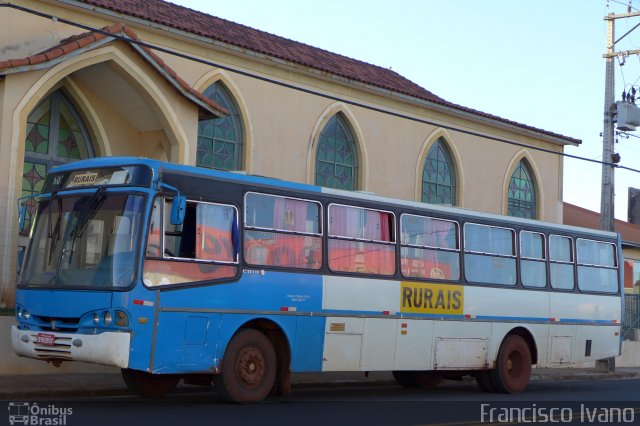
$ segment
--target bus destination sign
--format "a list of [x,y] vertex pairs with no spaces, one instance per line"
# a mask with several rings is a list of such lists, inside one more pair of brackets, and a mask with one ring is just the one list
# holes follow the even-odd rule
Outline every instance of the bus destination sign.
[[68,186],[75,186],[94,185],[96,181],[98,176],[98,172],[88,172],[86,173],[76,174],[72,176],[71,182],[69,182]]

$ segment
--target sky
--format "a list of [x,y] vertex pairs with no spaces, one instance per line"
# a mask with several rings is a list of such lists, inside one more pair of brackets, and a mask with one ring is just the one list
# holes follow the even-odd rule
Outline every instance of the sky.
[[[602,141],[605,77],[606,24],[603,17],[610,13],[626,13],[629,0],[367,0],[171,0],[176,3],[232,21],[393,70],[448,101],[525,124],[582,140],[580,147],[567,147],[565,153],[598,160],[602,160]],[[595,211],[600,211],[601,165],[567,158],[564,164],[564,201]],[[615,217],[626,221],[628,187],[640,188],[640,173],[617,169],[615,173]],[[640,56],[627,57],[623,67],[616,61],[615,95],[619,101],[623,89],[640,88]],[[621,155],[620,165],[640,169],[640,130],[618,138],[614,150]],[[640,26],[616,44],[616,51],[640,49]],[[640,22],[640,17],[615,20],[616,40]],[[640,0],[631,0],[632,11],[640,10]]]

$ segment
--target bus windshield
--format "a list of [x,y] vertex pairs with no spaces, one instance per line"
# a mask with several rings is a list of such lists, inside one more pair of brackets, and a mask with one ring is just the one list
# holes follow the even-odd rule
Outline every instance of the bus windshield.
[[31,286],[61,287],[122,288],[128,287],[132,284],[134,276],[134,267],[137,257],[141,219],[144,203],[144,197],[140,195],[115,194],[106,192],[103,188],[98,188],[95,193],[53,198],[40,201],[36,222],[33,229],[30,246],[20,280],[20,285]]

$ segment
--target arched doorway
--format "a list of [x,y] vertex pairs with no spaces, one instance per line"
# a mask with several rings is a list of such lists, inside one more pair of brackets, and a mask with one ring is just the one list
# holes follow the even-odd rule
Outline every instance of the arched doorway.
[[[26,127],[25,149],[21,197],[39,193],[42,189],[47,171],[53,166],[77,160],[89,158],[95,156],[90,135],[78,111],[63,89],[58,89],[43,99],[28,116]],[[22,258],[28,239],[29,231],[36,204],[31,198],[27,203],[27,209],[24,228],[20,233],[20,238],[18,252],[18,271],[21,265]]]

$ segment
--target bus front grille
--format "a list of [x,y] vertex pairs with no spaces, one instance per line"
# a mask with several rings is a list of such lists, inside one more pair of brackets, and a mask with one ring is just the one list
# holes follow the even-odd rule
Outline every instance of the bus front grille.
[[34,321],[41,331],[47,331],[74,332],[76,332],[79,326],[79,318],[62,318],[54,317],[34,316]]
[[37,334],[30,335],[31,341],[34,346],[34,350],[39,359],[61,359],[70,360],[72,359],[71,350],[71,337],[55,337],[53,345],[45,345],[37,343]]

